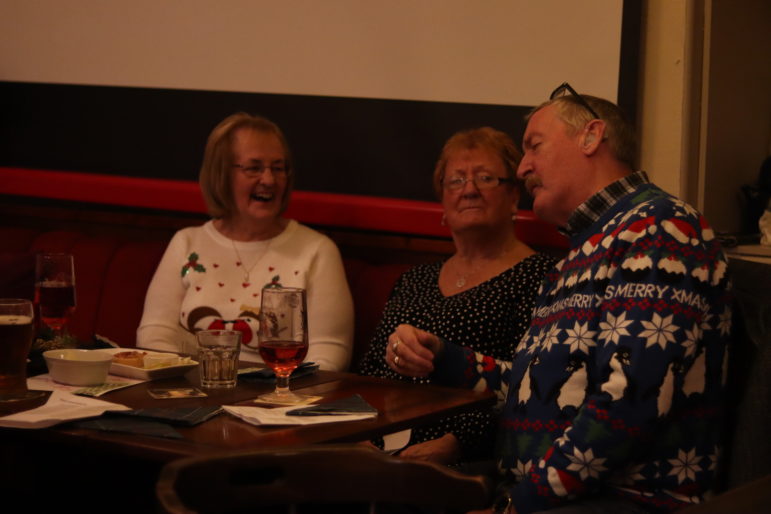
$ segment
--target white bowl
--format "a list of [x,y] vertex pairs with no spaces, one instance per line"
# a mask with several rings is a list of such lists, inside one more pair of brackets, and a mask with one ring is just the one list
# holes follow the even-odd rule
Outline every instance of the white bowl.
[[112,360],[112,355],[96,350],[60,349],[46,351],[43,354],[50,374],[54,381],[70,385],[83,386],[99,385],[105,382]]

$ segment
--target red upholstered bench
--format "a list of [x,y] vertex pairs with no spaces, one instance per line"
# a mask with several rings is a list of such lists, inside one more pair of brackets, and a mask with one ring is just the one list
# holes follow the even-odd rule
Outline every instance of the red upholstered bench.
[[[100,334],[123,346],[134,346],[136,329],[140,320],[146,291],[153,274],[166,246],[166,241],[141,242],[122,240],[116,237],[99,237],[71,231],[39,231],[35,229],[18,229],[0,226],[0,263],[4,271],[0,283],[0,295],[32,298],[34,278],[34,253],[42,251],[64,252],[73,253],[75,262],[77,307],[71,321],[70,330],[79,338],[90,341],[94,334]],[[9,273],[5,272],[5,264],[9,265]]]
[[[77,307],[71,323],[71,331],[82,340],[91,340],[95,333],[108,338],[123,346],[133,347],[147,288],[170,237],[179,228],[200,223],[208,217],[196,182],[130,177],[66,171],[0,167],[0,297],[33,297],[34,253],[41,251],[69,252],[75,255]],[[442,206],[433,202],[303,191],[294,191],[286,216],[328,233],[340,248],[354,300],[356,321],[354,364],[365,350],[393,284],[401,273],[416,263],[438,259],[452,252],[448,229],[440,224]],[[538,249],[564,251],[567,242],[553,227],[536,219],[531,211],[520,211],[516,227],[519,238]]]
[[[146,291],[167,244],[167,240],[137,241],[116,236],[94,236],[75,231],[46,231],[28,228],[0,227],[0,297],[22,297],[32,299],[34,278],[34,253],[42,251],[68,252],[74,254],[76,278],[77,307],[71,321],[70,331],[82,340],[90,341],[95,334],[106,337],[122,346],[135,347],[135,333],[141,318]],[[344,262],[356,309],[356,322],[354,363],[363,355],[390,291],[399,275],[412,265],[408,263],[394,264],[371,264],[362,259],[348,258]]]

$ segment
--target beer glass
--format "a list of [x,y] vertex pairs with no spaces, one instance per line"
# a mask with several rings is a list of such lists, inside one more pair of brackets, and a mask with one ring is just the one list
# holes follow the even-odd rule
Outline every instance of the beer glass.
[[258,399],[265,402],[284,404],[295,404],[305,402],[307,397],[290,392],[289,378],[294,369],[303,361],[308,351],[306,291],[300,288],[283,288],[268,286],[262,289],[260,319],[258,334],[258,350],[265,363],[274,371],[276,378],[276,388],[274,392],[260,396]]
[[65,331],[70,317],[76,305],[75,294],[75,279],[73,258],[71,254],[61,253],[39,253],[36,258],[35,302],[38,307],[41,321],[53,330],[55,336],[61,336]]
[[28,391],[26,381],[26,373],[27,359],[32,344],[33,332],[33,304],[27,299],[0,299],[0,405],[6,405],[12,402],[40,397],[46,393],[39,391]]

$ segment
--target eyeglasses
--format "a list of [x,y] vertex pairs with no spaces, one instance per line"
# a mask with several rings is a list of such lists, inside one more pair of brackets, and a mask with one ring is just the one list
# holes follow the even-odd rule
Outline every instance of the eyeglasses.
[[233,167],[242,171],[247,178],[257,178],[262,176],[266,169],[270,169],[271,173],[275,175],[283,175],[287,173],[287,167],[283,164],[277,164],[270,166],[265,166],[259,163],[249,165],[233,164]]
[[458,191],[464,188],[467,182],[472,182],[478,190],[488,190],[497,187],[503,183],[512,183],[515,181],[511,178],[499,177],[483,174],[477,174],[469,178],[458,176],[443,180],[443,186],[445,190],[452,191]]
[[590,112],[595,119],[601,119],[601,118],[588,103],[584,100],[582,96],[577,93],[569,84],[568,82],[564,82],[553,91],[550,96],[550,100],[569,94],[582,106]]

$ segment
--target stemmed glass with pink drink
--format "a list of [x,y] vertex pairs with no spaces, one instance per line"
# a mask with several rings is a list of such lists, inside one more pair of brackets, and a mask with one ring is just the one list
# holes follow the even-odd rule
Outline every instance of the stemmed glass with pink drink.
[[304,359],[308,351],[308,339],[306,290],[299,288],[282,288],[268,286],[262,289],[260,320],[258,335],[258,350],[263,360],[276,374],[276,387],[275,392],[260,396],[259,400],[272,403],[289,404],[301,403],[307,400],[306,396],[296,394],[290,391],[289,384],[290,375]]
[[66,330],[70,317],[76,306],[74,262],[72,254],[60,253],[39,253],[36,258],[35,302],[39,310],[41,322],[51,328],[56,336],[61,336]]

